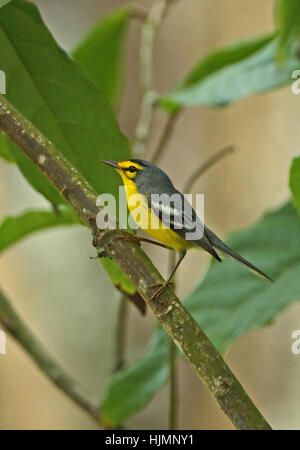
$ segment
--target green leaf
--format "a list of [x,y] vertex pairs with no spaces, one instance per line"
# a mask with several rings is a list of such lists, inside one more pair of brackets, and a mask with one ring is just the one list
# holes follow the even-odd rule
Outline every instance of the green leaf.
[[278,31],[278,44],[277,57],[280,62],[284,62],[286,58],[288,52],[292,45],[296,41],[299,45],[300,31],[300,4],[299,0],[277,0],[275,4],[275,23],[277,27]]
[[[13,0],[1,9],[0,20],[0,54],[1,68],[6,72],[7,82],[7,99],[45,134],[87,179],[98,193],[111,193],[117,197],[120,180],[119,176],[99,162],[100,159],[124,159],[130,156],[129,142],[120,132],[108,99],[82,71],[76,62],[71,60],[65,52],[60,49],[45,26],[36,7],[31,3],[19,0]],[[27,180],[54,205],[65,202],[51,184],[16,146],[10,144],[10,151]],[[125,276],[120,274],[121,284],[132,292],[134,289]],[[106,268],[107,272],[119,270],[113,262],[110,269]]]
[[130,18],[130,13],[128,8],[121,8],[114,11],[103,18],[98,23],[72,53],[75,59],[85,71],[88,76],[94,81],[99,88],[103,89],[113,104],[116,104],[120,90],[120,86],[122,81],[122,65],[124,41],[128,23]]
[[191,71],[184,80],[181,85],[181,87],[186,87],[197,83],[212,74],[228,66],[248,58],[274,39],[274,34],[271,35],[263,36],[252,40],[239,42],[234,44],[231,46],[215,50],[202,59]]
[[[228,47],[221,48],[213,51],[200,60],[200,62],[195,65],[183,80],[174,87],[174,92],[201,82],[208,77],[226,67],[243,60],[256,52],[273,39],[275,35],[268,35],[270,36],[265,36],[252,40],[239,42]],[[176,101],[172,101],[170,97],[166,96],[160,100],[160,105],[172,113],[176,112],[180,106]]]
[[[202,283],[184,300],[184,304],[220,351],[224,352],[240,336],[251,330],[258,329],[273,322],[277,315],[292,302],[300,299],[300,221],[294,207],[289,203],[281,208],[265,215],[259,222],[247,229],[235,233],[226,241],[232,248],[260,267],[275,279],[275,283],[269,283],[256,277],[235,262],[227,259],[222,264],[213,261]],[[154,395],[167,381],[168,369],[168,337],[161,328],[157,327],[151,339],[151,345],[142,358],[134,365],[114,377],[105,401],[105,412],[108,422],[115,425],[145,407]],[[137,382],[137,392],[131,385],[131,378]],[[151,385],[151,395],[145,395],[148,390]],[[118,404],[118,394],[122,400]],[[143,383],[138,383],[139,378]]]
[[291,81],[291,75],[293,71],[299,68],[299,59],[290,53],[283,67],[278,67],[276,62],[277,40],[266,37],[253,42],[241,44],[218,52],[205,58],[190,74],[183,83],[179,84],[172,92],[164,96],[161,100],[161,105],[170,109],[186,105],[191,106],[203,105],[221,107],[237,101],[250,95],[259,94],[278,88]]
[[0,134],[0,158],[3,158],[6,162],[13,163],[14,161],[14,159],[11,153],[9,148],[9,144],[5,136],[1,133]]
[[102,418],[108,425],[115,426],[123,422],[146,406],[155,394],[167,380],[168,374],[168,336],[161,327],[157,327],[144,356],[135,364],[124,370],[112,376],[108,389],[102,405]]
[[116,263],[112,260],[108,258],[101,258],[101,261],[104,268],[107,272],[112,282],[117,286],[119,286],[120,290],[125,292],[126,293],[131,295],[135,293],[136,291],[135,287],[125,275]]
[[281,208],[265,215],[260,221],[249,228],[235,233],[228,240],[228,245],[266,272],[274,279],[276,283],[269,283],[258,278],[233,261],[227,260],[220,264],[212,264],[204,280],[188,297],[185,301],[185,305],[218,349],[223,352],[240,336],[251,330],[260,328],[268,324],[285,308],[292,302],[300,299],[300,279],[299,275],[300,267],[300,221],[295,209],[289,202]]
[[39,231],[55,227],[81,223],[76,214],[71,208],[67,207],[61,206],[57,213],[52,210],[34,210],[25,212],[19,215],[5,218],[0,225],[0,253],[7,249],[24,238],[38,231]]
[[[44,24],[35,5],[24,0],[13,0],[1,8],[0,21],[0,53],[1,69],[6,72],[7,82],[7,99],[54,143],[64,155],[82,174],[99,193],[107,192],[118,195],[119,176],[100,163],[99,159],[125,159],[131,155],[128,140],[121,134],[108,99],[83,72],[80,68],[57,44]],[[11,146],[12,154],[28,181],[49,200],[54,204],[63,203],[62,199],[50,183],[22,153],[17,147]]]
[[142,297],[140,296],[135,287],[126,275],[114,261],[108,258],[102,257],[101,262],[104,269],[107,273],[110,279],[115,286],[121,293],[126,295],[127,299],[130,301],[139,309],[140,313],[144,315],[146,312],[146,304]]

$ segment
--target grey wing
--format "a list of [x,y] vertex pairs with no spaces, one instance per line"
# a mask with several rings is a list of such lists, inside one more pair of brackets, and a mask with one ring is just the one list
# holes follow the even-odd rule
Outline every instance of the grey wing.
[[178,191],[174,189],[174,192],[167,194],[153,194],[148,197],[148,204],[154,214],[168,227],[185,239],[190,240],[195,244],[199,246],[208,252],[218,260],[222,261],[214,249],[209,237],[207,229],[196,213],[191,205],[185,197]]

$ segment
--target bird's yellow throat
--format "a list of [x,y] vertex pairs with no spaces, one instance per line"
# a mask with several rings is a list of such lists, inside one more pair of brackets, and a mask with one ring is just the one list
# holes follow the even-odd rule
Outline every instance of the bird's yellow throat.
[[186,240],[172,230],[166,227],[158,217],[152,212],[144,195],[140,194],[136,185],[133,179],[128,178],[124,171],[116,169],[122,178],[123,183],[126,191],[126,196],[128,208],[133,218],[141,229],[150,236],[168,247],[179,251],[187,249],[193,246],[192,242]]

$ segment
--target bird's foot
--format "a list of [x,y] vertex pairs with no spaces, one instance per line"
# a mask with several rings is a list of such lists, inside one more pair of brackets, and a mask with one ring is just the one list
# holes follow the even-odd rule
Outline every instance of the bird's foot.
[[160,283],[157,283],[150,286],[151,288],[158,287],[160,288],[151,296],[150,300],[153,300],[162,294],[168,286],[172,285],[172,281],[168,280],[165,281]]

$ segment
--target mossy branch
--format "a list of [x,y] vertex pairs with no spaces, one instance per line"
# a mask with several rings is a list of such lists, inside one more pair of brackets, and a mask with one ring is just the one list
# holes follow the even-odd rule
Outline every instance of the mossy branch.
[[[152,285],[162,281],[162,277],[147,256],[137,244],[124,239],[118,239],[116,235],[120,235],[121,230],[98,230],[96,224],[97,207],[96,202],[96,194],[88,184],[62,156],[58,150],[27,120],[2,96],[0,96],[0,128],[39,168],[69,203],[92,232],[94,245],[105,254],[116,262],[136,287],[138,291],[150,307],[154,315],[176,344],[232,422],[239,429],[270,429],[269,425],[253,403],[239,382],[233,374],[223,359],[196,322],[172,291],[168,289],[158,298],[151,300],[153,293]],[[30,344],[27,350],[31,352]]]

